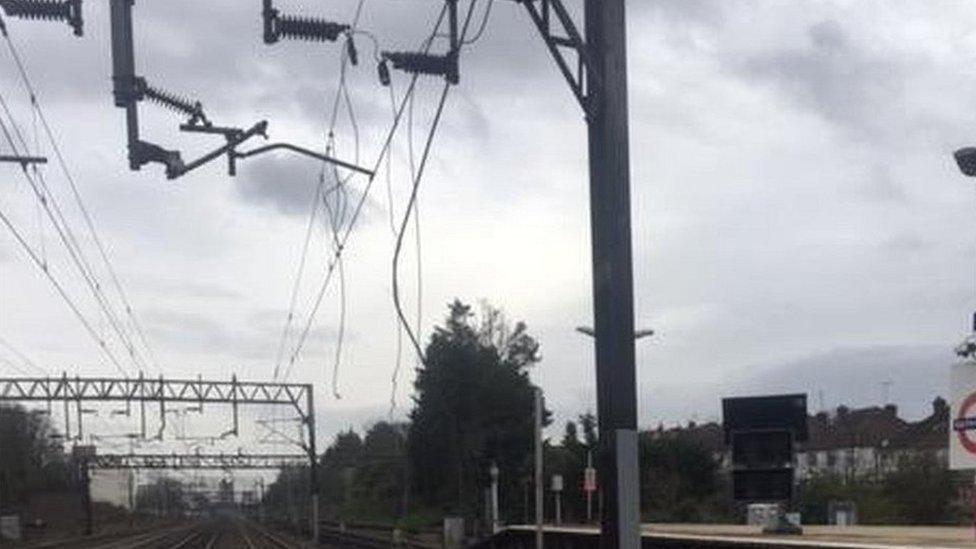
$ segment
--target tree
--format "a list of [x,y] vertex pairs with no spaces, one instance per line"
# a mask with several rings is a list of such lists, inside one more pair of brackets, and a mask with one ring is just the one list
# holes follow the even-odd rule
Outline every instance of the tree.
[[60,448],[50,442],[54,434],[47,416],[35,411],[31,412],[19,406],[0,406],[0,508],[4,509],[26,503],[32,493],[43,491],[65,491],[70,488],[71,476],[69,467]]
[[167,477],[157,479],[154,483],[139,487],[136,496],[136,508],[141,511],[171,518],[183,517],[187,511],[183,485],[179,480]]
[[443,326],[436,327],[427,347],[425,363],[417,372],[409,438],[409,453],[412,481],[423,504],[474,517],[481,502],[480,489],[487,485],[487,470],[493,461],[499,469],[501,507],[518,516],[521,500],[520,481],[530,470],[533,447],[533,388],[528,377],[528,369],[540,360],[538,342],[528,334],[526,325],[520,321],[512,327],[499,310],[483,303],[479,316],[470,307],[455,299]]
[[326,450],[321,458],[318,472],[320,481],[323,515],[331,518],[340,519],[344,518],[348,511],[357,479],[357,466],[361,464],[363,453],[363,442],[359,435],[350,429],[349,431],[338,433],[335,440]]
[[588,411],[578,417],[579,424],[583,431],[583,442],[588,449],[595,449],[598,441],[597,428],[597,418],[593,413]]
[[720,518],[722,507],[719,501],[720,493],[718,487],[718,465],[707,449],[697,442],[681,433],[664,435],[651,431],[640,433],[640,463],[641,507],[646,517],[651,521],[698,522]]
[[932,454],[918,454],[904,457],[899,462],[897,470],[891,473],[884,479],[882,492],[889,499],[899,515],[900,522],[911,524],[942,524],[955,522],[958,518],[953,515],[952,505],[956,490],[952,472]]

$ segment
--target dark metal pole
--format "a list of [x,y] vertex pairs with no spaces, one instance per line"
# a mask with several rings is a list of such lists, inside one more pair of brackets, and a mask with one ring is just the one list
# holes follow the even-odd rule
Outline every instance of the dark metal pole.
[[84,535],[89,536],[93,535],[93,514],[91,494],[89,465],[86,458],[81,458],[77,460],[80,485],[81,497],[85,521],[84,530]]
[[309,435],[310,483],[311,509],[311,529],[313,542],[317,544],[320,538],[319,531],[319,487],[317,467],[316,433],[315,428],[315,414],[313,396],[313,385],[307,385],[307,420]]
[[130,168],[137,171],[141,166],[136,153],[139,143],[138,108],[134,95],[136,76],[135,72],[132,15],[133,0],[112,0],[110,13],[111,21],[113,76],[113,93],[116,107],[126,108],[126,121]]
[[637,421],[630,196],[625,17],[624,0],[585,0],[585,23],[586,45],[592,65],[588,79],[590,185],[593,301],[596,344],[597,394],[599,433],[599,479],[603,492],[604,506],[601,518],[601,548],[636,548],[640,547],[637,459]]

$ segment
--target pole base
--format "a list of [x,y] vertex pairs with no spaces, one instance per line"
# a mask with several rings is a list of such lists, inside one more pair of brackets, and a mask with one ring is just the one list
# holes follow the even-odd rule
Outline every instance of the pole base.
[[803,531],[803,528],[789,521],[783,514],[778,516],[776,524],[772,526],[768,526],[763,529],[763,534],[782,535],[802,535]]

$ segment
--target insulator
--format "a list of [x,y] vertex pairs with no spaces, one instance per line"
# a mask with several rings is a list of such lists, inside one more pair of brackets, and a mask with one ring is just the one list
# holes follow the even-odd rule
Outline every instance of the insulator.
[[358,66],[358,52],[353,39],[353,37],[351,34],[347,36],[346,47],[348,56],[350,61],[353,66]]
[[170,109],[190,116],[192,121],[201,121],[208,124],[208,121],[204,114],[201,103],[192,101],[185,98],[148,85],[144,85],[143,93],[146,98],[162,106]]
[[382,56],[392,62],[394,68],[402,70],[409,73],[414,73],[445,76],[449,78],[456,72],[455,65],[456,57],[449,55],[444,56],[412,52],[384,52]]
[[320,41],[336,41],[341,33],[348,30],[350,26],[320,19],[289,16],[279,16],[275,19],[274,32],[278,36],[299,40]]
[[74,29],[74,35],[82,35],[82,21],[81,0],[0,0],[0,6],[8,16],[39,20],[64,21],[70,24]]
[[380,61],[377,68],[378,72],[378,75],[381,85],[385,86],[389,86],[391,82],[391,77],[388,65],[386,59]]

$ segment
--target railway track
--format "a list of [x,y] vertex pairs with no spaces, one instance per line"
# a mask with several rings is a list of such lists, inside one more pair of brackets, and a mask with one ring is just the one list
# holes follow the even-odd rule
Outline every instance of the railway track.
[[304,546],[304,543],[289,539],[280,534],[271,531],[263,527],[253,523],[242,523],[238,524],[240,536],[244,543],[240,547],[248,549],[297,549]]
[[413,549],[438,549],[441,545],[430,540],[423,540],[398,532],[390,526],[380,525],[360,524],[340,525],[336,523],[322,522],[320,532],[322,546],[331,548],[386,549],[390,548]]
[[75,549],[298,549],[306,546],[302,542],[292,539],[253,523],[237,520],[220,520],[173,526],[112,537],[82,538],[67,540],[56,548]]

